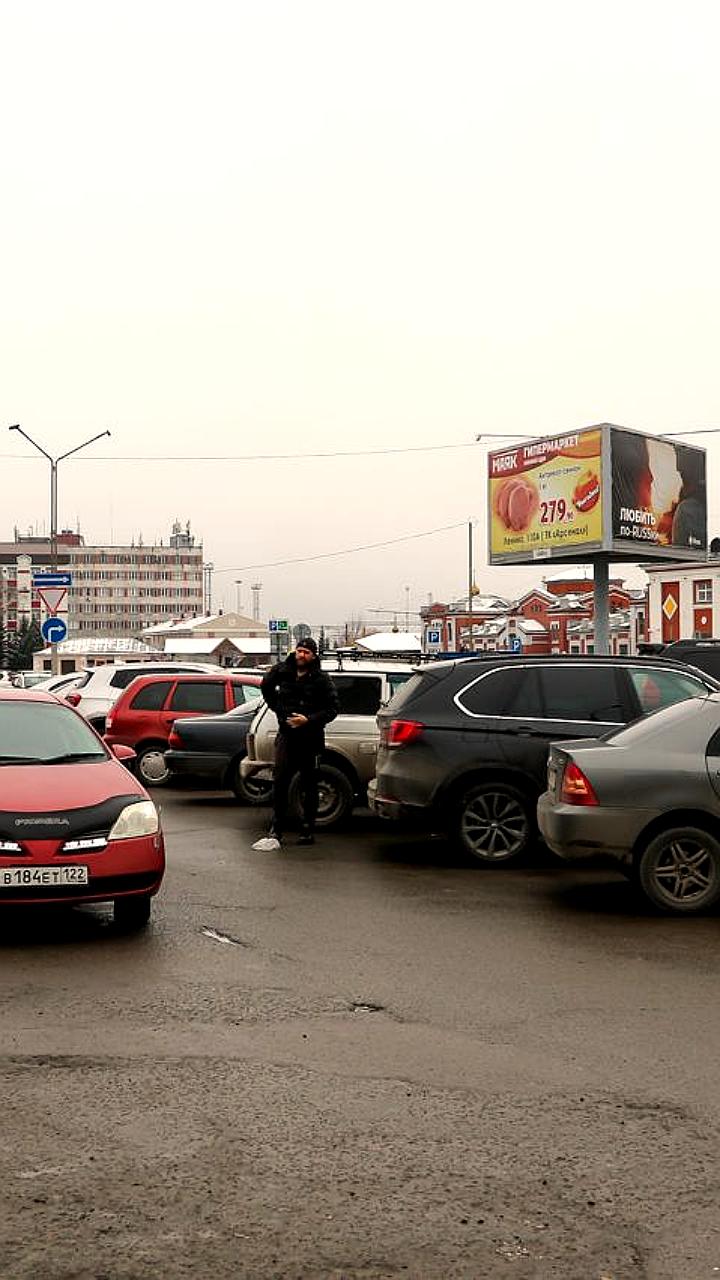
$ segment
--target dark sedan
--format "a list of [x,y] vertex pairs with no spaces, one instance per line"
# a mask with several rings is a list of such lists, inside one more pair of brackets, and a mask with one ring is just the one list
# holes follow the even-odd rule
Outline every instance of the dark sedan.
[[666,912],[688,915],[709,909],[720,900],[720,693],[703,698],[694,698],[660,710],[627,727],[597,739],[563,742],[551,746],[548,765],[548,789],[538,802],[538,822],[545,841],[560,857],[573,858],[607,854],[624,864],[654,906]]
[[176,719],[169,737],[169,749],[165,754],[165,761],[174,774],[199,776],[211,779],[215,786],[233,790],[237,798],[245,803],[260,804],[267,802],[271,791],[271,781],[258,778],[242,779],[240,773],[240,764],[246,753],[246,736],[261,704],[258,700],[221,715]]

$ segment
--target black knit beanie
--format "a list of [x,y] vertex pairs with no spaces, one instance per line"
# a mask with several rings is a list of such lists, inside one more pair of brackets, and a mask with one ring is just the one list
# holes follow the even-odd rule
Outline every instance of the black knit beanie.
[[305,649],[313,653],[316,657],[318,653],[318,647],[316,642],[312,636],[309,636],[297,641],[296,645],[296,649],[301,648]]

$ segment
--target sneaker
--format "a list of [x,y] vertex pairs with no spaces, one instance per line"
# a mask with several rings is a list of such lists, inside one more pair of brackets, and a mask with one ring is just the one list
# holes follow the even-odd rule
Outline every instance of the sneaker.
[[258,840],[251,846],[253,851],[266,852],[277,851],[281,849],[281,842],[276,836],[267,836]]

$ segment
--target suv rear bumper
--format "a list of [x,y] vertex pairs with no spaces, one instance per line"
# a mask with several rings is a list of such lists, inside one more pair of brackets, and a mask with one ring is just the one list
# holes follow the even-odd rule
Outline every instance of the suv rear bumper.
[[373,814],[384,819],[395,820],[408,819],[420,822],[429,818],[429,810],[427,806],[413,805],[385,795],[378,795],[377,784],[377,779],[373,778],[368,784],[367,793],[368,806]]

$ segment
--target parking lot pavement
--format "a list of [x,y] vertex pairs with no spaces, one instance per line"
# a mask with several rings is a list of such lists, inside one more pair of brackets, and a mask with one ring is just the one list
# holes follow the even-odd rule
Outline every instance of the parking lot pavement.
[[616,871],[559,864],[546,853],[519,870],[470,867],[445,844],[357,816],[348,830],[319,837],[316,847],[262,855],[249,848],[267,816],[219,795],[184,789],[161,793],[170,867],[152,927],[143,937],[118,937],[102,909],[46,914],[4,911],[1,922],[3,1142],[0,1146],[0,1274],[23,1280],[134,1280],[138,1277],[364,1277],[669,1277],[709,1276],[720,1262],[716,1199],[719,1123],[716,1079],[720,1040],[714,1013],[719,966],[718,919],[666,920],[651,917]]

